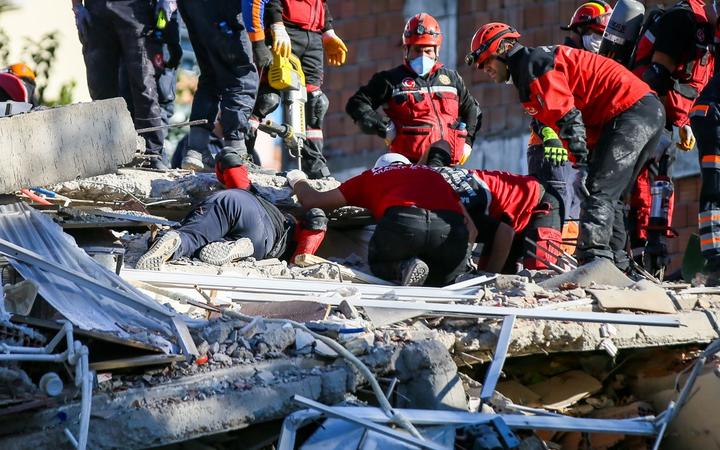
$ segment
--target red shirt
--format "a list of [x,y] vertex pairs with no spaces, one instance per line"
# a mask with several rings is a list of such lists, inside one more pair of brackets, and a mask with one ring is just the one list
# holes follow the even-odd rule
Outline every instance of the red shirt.
[[384,167],[367,170],[341,184],[339,189],[349,205],[368,208],[378,221],[384,214],[387,208],[394,206],[414,206],[432,211],[446,210],[463,214],[459,201],[459,197],[440,174],[425,166],[403,165],[393,165]]
[[534,209],[538,207],[541,199],[541,186],[535,177],[512,174],[507,172],[497,171],[470,170],[470,172],[483,188],[488,190],[490,195],[490,203],[488,207],[488,215],[496,219],[507,223],[518,233],[523,231],[529,223]]

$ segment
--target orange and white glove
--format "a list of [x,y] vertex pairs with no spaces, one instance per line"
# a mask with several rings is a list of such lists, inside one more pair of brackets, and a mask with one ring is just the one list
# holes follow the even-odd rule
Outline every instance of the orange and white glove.
[[286,58],[290,56],[292,50],[290,37],[284,26],[281,22],[271,24],[270,28],[273,36],[273,41],[272,48],[273,52],[279,56]]
[[323,33],[322,38],[328,64],[335,66],[340,66],[345,63],[348,49],[342,40],[336,35],[334,30],[331,29]]
[[696,143],[696,139],[690,125],[685,125],[678,128],[679,134],[679,140],[676,144],[678,148],[684,151],[689,151],[693,149]]

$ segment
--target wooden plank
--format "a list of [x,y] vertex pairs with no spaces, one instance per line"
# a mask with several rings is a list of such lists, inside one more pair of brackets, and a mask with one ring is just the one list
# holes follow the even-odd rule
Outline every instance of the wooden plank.
[[184,361],[185,357],[181,355],[145,355],[143,356],[95,362],[89,364],[89,369],[97,371],[112,370],[126,368],[151,365],[170,364],[170,363]]

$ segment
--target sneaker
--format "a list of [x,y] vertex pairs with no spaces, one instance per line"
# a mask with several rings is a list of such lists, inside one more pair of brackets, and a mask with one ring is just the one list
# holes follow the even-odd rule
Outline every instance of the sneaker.
[[233,261],[251,256],[254,252],[254,248],[252,242],[247,238],[242,238],[235,241],[225,241],[213,242],[204,246],[198,255],[200,260],[207,263],[219,266],[226,264]]
[[141,256],[136,264],[136,269],[141,270],[159,270],[163,263],[169,260],[181,245],[181,241],[180,234],[175,231],[169,231],[156,240],[147,252]]
[[199,151],[188,149],[185,155],[182,160],[181,165],[181,169],[187,170],[200,171],[204,169],[205,165],[203,159],[203,154]]
[[412,258],[401,263],[400,267],[401,273],[401,285],[406,286],[423,286],[429,274],[429,268],[426,263],[418,258]]

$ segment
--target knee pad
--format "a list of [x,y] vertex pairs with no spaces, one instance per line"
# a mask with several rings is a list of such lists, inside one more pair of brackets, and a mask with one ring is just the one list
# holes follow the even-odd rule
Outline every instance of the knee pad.
[[321,128],[325,116],[329,107],[329,101],[326,95],[319,89],[308,94],[308,100],[306,104],[306,109],[307,125],[311,128]]
[[281,99],[279,94],[274,92],[263,92],[258,95],[253,111],[253,115],[257,116],[258,118],[262,119],[277,109],[280,104]]
[[305,212],[302,222],[302,228],[317,231],[321,230],[323,231],[327,229],[328,220],[323,210],[319,208],[313,208]]

